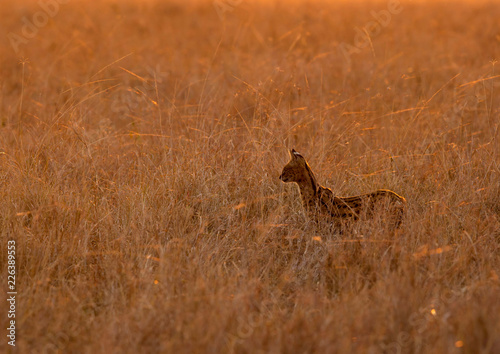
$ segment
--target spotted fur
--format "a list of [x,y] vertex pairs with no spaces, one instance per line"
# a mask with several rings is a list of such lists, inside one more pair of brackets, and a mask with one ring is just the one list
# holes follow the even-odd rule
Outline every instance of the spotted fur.
[[297,184],[299,188],[304,208],[313,219],[317,221],[321,221],[326,217],[332,222],[337,225],[344,225],[346,221],[352,221],[361,218],[371,218],[376,210],[386,210],[393,226],[399,227],[405,210],[406,204],[405,198],[390,190],[381,189],[373,192],[361,195],[349,197],[343,197],[335,196],[331,189],[323,187],[317,182],[316,178],[309,165],[301,154],[300,154],[293,149],[289,151],[291,159],[283,169],[282,173],[279,178],[286,183],[293,182]]

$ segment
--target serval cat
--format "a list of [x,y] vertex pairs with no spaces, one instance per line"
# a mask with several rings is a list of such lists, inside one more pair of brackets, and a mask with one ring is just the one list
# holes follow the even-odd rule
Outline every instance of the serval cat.
[[317,181],[309,165],[301,154],[292,149],[290,152],[291,159],[283,169],[283,171],[279,178],[285,183],[294,182],[298,185],[305,210],[313,219],[318,222],[327,221],[334,224],[335,227],[340,227],[360,218],[371,218],[377,210],[384,211],[384,223],[387,215],[390,219],[388,225],[392,228],[398,228],[401,223],[406,204],[405,198],[390,190],[381,189],[367,194],[349,197],[339,197],[334,195],[331,189],[321,186]]

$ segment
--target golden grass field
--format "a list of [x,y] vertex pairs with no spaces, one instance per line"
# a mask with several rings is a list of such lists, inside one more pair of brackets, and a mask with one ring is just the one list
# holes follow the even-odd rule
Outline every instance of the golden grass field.
[[[398,14],[387,12],[391,1],[266,1],[170,1],[74,1],[61,4],[48,16],[36,1],[1,1],[0,14],[0,258],[2,265],[1,335],[0,352],[33,353],[500,353],[500,76],[500,3],[491,2],[441,2],[401,1]],[[383,221],[358,223],[356,235],[332,233],[307,221],[295,186],[279,182],[278,176],[289,158],[287,148],[295,148],[307,159],[320,182],[342,197],[384,188],[393,190],[409,201],[403,226],[396,234],[383,231]],[[7,241],[16,240],[16,348],[7,345]],[[373,14],[392,14],[376,27]],[[30,29],[26,21],[40,25]]]

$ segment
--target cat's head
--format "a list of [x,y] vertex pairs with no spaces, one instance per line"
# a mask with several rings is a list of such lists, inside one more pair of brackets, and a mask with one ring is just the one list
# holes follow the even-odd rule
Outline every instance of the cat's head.
[[293,149],[289,151],[291,159],[285,166],[279,178],[281,180],[284,182],[297,182],[298,179],[302,174],[306,165],[306,161],[302,155]]

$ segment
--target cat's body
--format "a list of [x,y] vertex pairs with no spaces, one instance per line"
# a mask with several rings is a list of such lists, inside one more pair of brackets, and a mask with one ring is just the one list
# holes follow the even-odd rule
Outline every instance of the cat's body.
[[343,225],[347,222],[361,218],[369,218],[373,216],[376,211],[387,211],[387,215],[391,219],[388,221],[396,227],[400,225],[404,212],[406,204],[405,198],[392,191],[382,189],[366,194],[350,197],[341,197],[335,196],[331,190],[318,184],[314,175],[310,167],[306,161],[299,153],[292,149],[290,152],[291,160],[284,168],[280,178],[283,182],[295,182],[299,188],[304,208],[313,219],[319,222],[325,219],[329,222],[339,226]]

